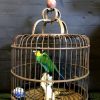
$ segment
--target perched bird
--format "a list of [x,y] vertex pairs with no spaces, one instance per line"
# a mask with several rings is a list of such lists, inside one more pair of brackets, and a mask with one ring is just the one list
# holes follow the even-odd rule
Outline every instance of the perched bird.
[[47,0],[47,7],[50,8],[55,8],[56,6],[56,0]]
[[64,80],[64,77],[62,76],[54,63],[50,58],[46,52],[41,53],[40,50],[36,50],[38,51],[33,51],[35,54],[37,62],[41,64],[41,65],[45,70],[45,72],[50,73],[51,73],[55,70]]

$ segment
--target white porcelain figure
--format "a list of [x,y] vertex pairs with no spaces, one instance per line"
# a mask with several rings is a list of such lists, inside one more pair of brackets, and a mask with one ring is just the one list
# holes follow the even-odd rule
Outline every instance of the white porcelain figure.
[[[44,82],[41,82],[41,85],[43,89],[45,94],[45,98],[43,99],[48,100],[55,100],[55,94],[53,92],[52,87],[53,83],[51,82],[46,82],[48,83]],[[46,80],[52,81],[52,76],[48,75],[50,74],[44,73],[41,79],[41,80],[45,81]]]

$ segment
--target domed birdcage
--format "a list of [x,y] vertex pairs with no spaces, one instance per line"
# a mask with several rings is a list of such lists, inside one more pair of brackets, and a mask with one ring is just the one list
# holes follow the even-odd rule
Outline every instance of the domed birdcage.
[[[43,19],[38,20],[34,25],[32,32],[32,34],[18,35],[14,40],[13,44],[11,45],[12,49],[12,66],[11,71],[12,77],[11,82],[12,80],[11,91],[11,99],[14,100],[66,100],[88,100],[88,85],[89,65],[89,49],[90,45],[88,37],[84,35],[74,34],[68,34],[67,27],[65,23],[61,19],[61,15],[59,10],[55,8],[53,9],[45,8],[42,13],[43,17]],[[56,22],[59,24],[61,31],[60,33],[50,33],[48,34],[44,32],[44,31],[46,24],[51,23],[53,23]],[[43,22],[42,33],[35,34],[35,30],[37,26],[40,22]],[[48,17],[49,12],[53,12],[55,15],[50,19],[51,16]]]

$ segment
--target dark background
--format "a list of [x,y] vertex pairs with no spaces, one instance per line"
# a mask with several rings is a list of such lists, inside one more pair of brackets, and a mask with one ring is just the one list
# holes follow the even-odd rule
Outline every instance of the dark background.
[[[11,63],[11,47],[10,47],[14,37],[19,34],[30,33],[31,35],[32,28],[32,24],[33,26],[34,22],[40,18],[41,18],[41,12],[46,6],[45,0],[0,0],[0,90],[1,92],[10,91],[10,83],[11,79],[10,75]],[[92,91],[100,91],[100,0],[57,0],[57,8],[61,11],[62,15],[62,19],[66,22],[67,25],[69,30],[69,34],[83,34],[87,35],[90,39],[91,43],[90,54],[90,69],[89,86],[89,90]],[[47,31],[50,32],[58,32],[58,27],[54,27],[52,28],[48,28]],[[40,32],[40,28],[38,28],[37,32]]]

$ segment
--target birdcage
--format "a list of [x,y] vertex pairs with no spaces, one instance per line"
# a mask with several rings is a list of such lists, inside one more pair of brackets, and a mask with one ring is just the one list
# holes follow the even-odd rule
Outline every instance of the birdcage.
[[[20,35],[16,36],[12,45],[11,44],[12,50],[12,54],[11,83],[11,99],[14,100],[88,100],[88,85],[89,65],[89,49],[90,45],[88,37],[84,35],[76,34],[68,34],[68,30],[66,24],[61,19],[61,15],[59,10],[55,8],[53,9],[47,8],[43,10],[42,15],[43,18],[39,20],[35,23],[33,27],[32,34],[28,34]],[[53,24],[55,21],[60,27],[61,31],[58,33],[45,33],[45,29],[47,24],[49,23]],[[43,23],[42,32],[37,34],[35,34],[35,30],[37,26],[41,21]],[[49,16],[50,12],[54,14],[54,16],[53,17]],[[41,56],[46,58],[37,59]],[[45,54],[44,56],[42,55]]]

